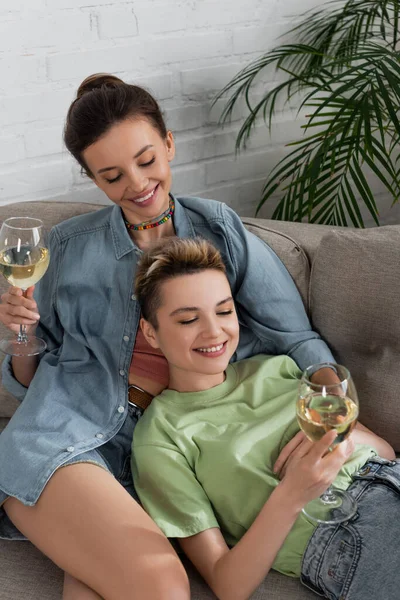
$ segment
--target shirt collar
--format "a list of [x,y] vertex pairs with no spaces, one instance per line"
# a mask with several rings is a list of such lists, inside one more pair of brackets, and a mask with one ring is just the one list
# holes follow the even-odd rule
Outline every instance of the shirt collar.
[[112,210],[110,222],[111,233],[114,246],[115,254],[117,260],[136,249],[137,247],[132,240],[125,225],[121,209],[119,206],[115,205]]
[[179,199],[174,196],[170,194],[173,199],[175,203],[175,208],[173,217],[173,222],[175,230],[177,237],[184,238],[193,237],[197,236],[195,231],[192,223],[188,216],[187,212],[184,206],[180,203]]

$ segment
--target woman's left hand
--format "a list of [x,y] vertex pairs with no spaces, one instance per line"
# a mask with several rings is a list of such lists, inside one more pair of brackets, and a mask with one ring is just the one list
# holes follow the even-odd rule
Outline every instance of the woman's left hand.
[[312,443],[305,435],[302,431],[299,431],[282,450],[275,463],[273,470],[276,475],[281,479],[284,477],[288,466],[294,457],[302,456],[306,454],[311,447]]

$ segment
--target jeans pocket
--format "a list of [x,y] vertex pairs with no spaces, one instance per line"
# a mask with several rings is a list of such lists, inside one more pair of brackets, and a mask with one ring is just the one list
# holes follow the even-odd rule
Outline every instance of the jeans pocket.
[[127,455],[123,463],[123,467],[121,472],[117,479],[122,485],[126,485],[131,483],[132,481],[131,466],[131,454]]
[[354,556],[354,550],[353,546],[344,540],[341,540],[338,548],[336,554],[332,556],[332,560],[331,564],[328,569],[328,575],[336,582],[340,584],[344,583],[347,576],[350,568],[352,564]]

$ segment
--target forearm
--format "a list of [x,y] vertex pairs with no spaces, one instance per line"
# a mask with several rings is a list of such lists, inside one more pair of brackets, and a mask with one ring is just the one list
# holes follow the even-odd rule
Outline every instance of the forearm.
[[379,456],[386,459],[391,460],[395,459],[396,457],[395,453],[391,445],[382,438],[375,434],[367,428],[360,423],[358,423],[353,431],[352,436],[355,443],[368,445],[374,448]]
[[14,375],[18,382],[24,386],[28,388],[36,372],[38,364],[38,356],[31,356],[23,357],[13,356],[11,362],[12,367]]
[[238,543],[218,560],[214,567],[212,588],[220,600],[246,600],[263,580],[272,566],[278,552],[285,540],[301,510],[300,506],[294,507],[293,502],[285,490],[285,486],[281,483],[274,491],[262,509],[250,528]]
[[340,380],[335,371],[331,368],[327,367],[324,367],[313,373],[311,377],[312,383],[319,385],[331,385],[340,384]]

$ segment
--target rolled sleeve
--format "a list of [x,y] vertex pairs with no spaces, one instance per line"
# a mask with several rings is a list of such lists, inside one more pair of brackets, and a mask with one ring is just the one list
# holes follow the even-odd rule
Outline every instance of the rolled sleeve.
[[185,538],[214,527],[219,527],[210,502],[203,488],[182,453],[177,449],[170,447],[156,445],[134,446],[132,454],[132,470],[135,488],[146,512],[150,515],[167,537]]
[[315,363],[334,362],[334,358],[328,346],[312,328],[301,297],[291,276],[282,262],[272,249],[258,237],[246,230],[238,216],[229,208],[225,207],[225,221],[229,235],[228,239],[232,262],[236,271],[236,283],[235,298],[242,323],[255,334],[262,343],[259,351],[269,354],[288,354],[302,370]]
[[17,400],[22,401],[24,398],[28,388],[22,385],[15,377],[13,371],[11,360],[12,356],[7,355],[4,360],[2,364],[2,384]]

